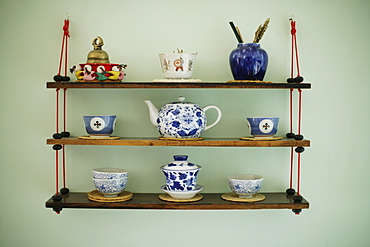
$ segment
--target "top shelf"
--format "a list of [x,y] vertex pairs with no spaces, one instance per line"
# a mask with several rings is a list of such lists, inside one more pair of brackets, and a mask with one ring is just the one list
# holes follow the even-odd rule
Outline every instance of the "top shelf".
[[247,88],[254,88],[277,89],[288,89],[292,88],[301,89],[311,89],[311,83],[277,83],[273,82],[253,81],[244,81],[242,82],[47,82],[47,88],[118,88],[137,89],[141,88],[145,89],[166,88],[183,88],[218,89],[224,89]]

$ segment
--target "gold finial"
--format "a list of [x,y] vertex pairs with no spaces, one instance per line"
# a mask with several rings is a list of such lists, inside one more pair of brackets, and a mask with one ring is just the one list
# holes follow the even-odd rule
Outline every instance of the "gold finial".
[[94,38],[92,42],[92,44],[94,48],[94,50],[90,51],[87,57],[87,63],[110,63],[109,60],[109,56],[107,52],[101,49],[104,44],[103,40],[102,38],[98,36],[99,37]]

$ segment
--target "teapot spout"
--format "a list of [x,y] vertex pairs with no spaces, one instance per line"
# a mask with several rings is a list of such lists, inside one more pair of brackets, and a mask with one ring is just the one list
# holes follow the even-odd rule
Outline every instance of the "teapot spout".
[[146,100],[144,101],[147,105],[149,110],[150,118],[151,123],[156,127],[158,126],[157,120],[158,116],[158,110],[153,104],[150,100]]

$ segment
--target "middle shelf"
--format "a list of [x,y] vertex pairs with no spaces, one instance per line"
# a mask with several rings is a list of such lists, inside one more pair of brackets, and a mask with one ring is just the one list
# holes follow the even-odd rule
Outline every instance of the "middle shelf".
[[209,147],[310,147],[310,140],[302,140],[288,139],[284,138],[280,140],[261,140],[257,141],[247,140],[241,140],[238,138],[206,138],[202,140],[160,140],[157,138],[144,138],[122,137],[119,139],[114,140],[108,139],[96,140],[98,139],[80,139],[76,137],[68,137],[70,138],[54,139],[47,139],[46,143],[50,145],[110,145],[133,146],[186,146]]

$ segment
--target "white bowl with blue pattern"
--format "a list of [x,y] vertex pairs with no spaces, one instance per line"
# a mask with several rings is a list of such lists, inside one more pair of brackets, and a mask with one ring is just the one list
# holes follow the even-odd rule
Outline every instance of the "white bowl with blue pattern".
[[242,174],[244,175],[239,175],[229,176],[228,179],[229,184],[232,191],[238,195],[238,197],[243,198],[251,198],[254,194],[258,193],[262,185],[263,179],[263,177],[259,175],[251,174]]
[[205,188],[201,185],[196,185],[196,186],[193,190],[187,191],[176,191],[168,190],[166,189],[166,185],[162,185],[164,186],[161,186],[161,189],[172,197],[172,198],[177,199],[190,199],[192,198],[198,193],[202,190]]
[[98,179],[118,179],[128,177],[128,171],[124,169],[114,168],[96,168],[92,170],[93,174],[93,178]]
[[128,177],[124,177],[126,178],[114,179],[97,179],[93,178],[94,184],[96,189],[106,197],[117,197],[119,193],[121,193],[126,187],[128,179]]

